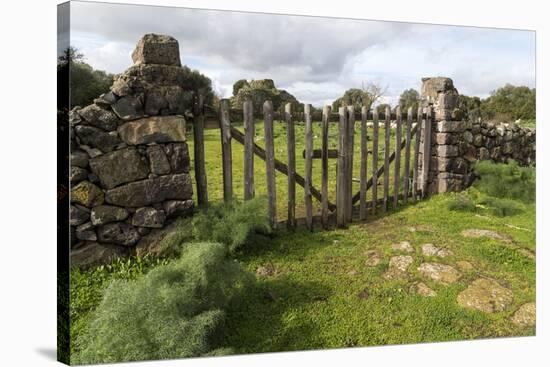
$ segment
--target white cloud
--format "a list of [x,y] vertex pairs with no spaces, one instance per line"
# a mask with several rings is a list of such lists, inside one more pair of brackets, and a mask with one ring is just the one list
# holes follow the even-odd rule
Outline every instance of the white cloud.
[[419,88],[423,76],[445,75],[453,78],[460,92],[484,96],[494,89],[506,83],[523,84],[533,87],[535,83],[534,66],[534,33],[530,32],[387,22],[197,10],[193,9],[71,2],[72,43],[86,55],[89,62],[96,68],[118,73],[131,65],[130,53],[138,39],[147,32],[169,34],[178,39],[183,62],[210,77],[217,92],[226,97],[232,93],[232,85],[237,79],[273,78],[279,88],[286,89],[302,101],[320,105],[330,102],[352,87],[361,87],[362,82],[376,82],[389,88],[386,99],[394,104],[402,90],[409,88]]

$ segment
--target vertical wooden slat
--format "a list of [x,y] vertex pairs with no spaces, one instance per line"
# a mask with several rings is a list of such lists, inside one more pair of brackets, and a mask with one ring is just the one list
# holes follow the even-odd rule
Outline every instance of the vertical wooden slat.
[[253,112],[253,105],[251,100],[246,100],[243,106],[244,128],[245,139],[244,150],[244,200],[248,200],[253,198],[255,194],[254,179],[254,154],[253,150],[255,130]]
[[354,145],[355,135],[354,137],[355,127],[355,110],[353,105],[348,106],[347,131],[348,132],[347,139],[348,154],[347,161],[347,179],[346,202],[346,220],[348,223],[352,221],[352,216],[353,206],[352,202],[353,192],[353,167]]
[[422,174],[422,197],[426,197],[428,190],[428,184],[430,164],[431,154],[431,133],[432,119],[431,115],[432,111],[431,106],[428,106],[426,112],[426,117],[424,127],[423,153]]
[[372,159],[373,166],[372,171],[372,210],[373,214],[376,213],[376,208],[378,196],[378,149],[379,133],[379,129],[378,108],[374,106],[373,113],[373,136]]
[[270,220],[271,226],[274,230],[277,224],[276,207],[276,194],[275,171],[274,135],[273,128],[273,103],[269,100],[264,102],[263,108],[264,118],[264,133],[266,157],[265,161],[266,163],[266,177],[268,201],[268,213]]
[[205,165],[204,138],[204,97],[200,93],[195,99],[193,115],[194,115],[194,159],[195,177],[197,189],[197,199],[199,207],[206,207],[208,204],[207,181]]
[[233,197],[232,174],[232,153],[231,142],[230,119],[230,107],[228,99],[222,99],[220,102],[220,113],[219,120],[221,136],[222,150],[222,160],[223,178],[224,200],[226,202],[232,201]]
[[295,129],[292,114],[292,104],[288,102],[285,106],[285,116],[287,135],[287,149],[288,171],[288,203],[287,226],[290,229],[294,229],[296,224],[295,217],[295,203],[296,189],[295,172],[296,168],[295,157]]
[[401,165],[401,156],[402,122],[401,107],[397,105],[396,112],[396,126],[395,139],[396,143],[395,148],[394,176],[394,184],[393,193],[394,191],[393,200],[393,207],[396,208],[398,204],[398,200],[399,196],[401,179],[400,175]]
[[338,129],[339,133],[338,138],[339,145],[338,146],[337,173],[337,180],[336,211],[336,216],[337,226],[341,228],[346,227],[346,215],[345,217],[346,209],[345,205],[346,177],[346,155],[347,149],[346,145],[347,127],[346,121],[347,119],[346,107],[340,107],[338,112],[339,114],[339,124]]
[[305,130],[305,175],[304,196],[306,211],[306,225],[308,229],[312,230],[312,197],[311,193],[312,179],[312,166],[313,144],[312,127],[311,108],[311,104],[304,104]]
[[413,179],[412,183],[413,189],[413,196],[412,194],[413,202],[417,200],[419,170],[419,156],[421,135],[422,125],[423,127],[422,109],[420,106],[417,111],[417,123],[413,160]]
[[322,204],[322,225],[325,230],[328,226],[328,143],[329,121],[330,116],[331,112],[331,106],[326,105],[323,109],[322,122],[322,163],[322,184],[321,182],[322,201],[321,206]]
[[409,107],[407,111],[406,139],[405,152],[404,172],[403,179],[403,202],[406,204],[408,201],[409,191],[410,169],[411,142],[412,118],[412,107]]
[[367,175],[368,146],[367,145],[367,118],[368,110],[366,106],[363,106],[361,112],[361,124],[360,147],[361,151],[360,160],[360,206],[359,210],[360,216],[360,220],[363,221],[367,219]]
[[389,107],[386,107],[385,112],[385,121],[384,128],[385,126],[384,159],[384,176],[383,211],[387,211],[388,206],[389,190],[389,184],[390,176],[389,167],[390,145],[390,114],[391,112]]

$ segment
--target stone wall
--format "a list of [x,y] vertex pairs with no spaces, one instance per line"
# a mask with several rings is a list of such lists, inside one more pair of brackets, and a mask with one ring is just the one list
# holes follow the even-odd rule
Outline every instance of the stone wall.
[[[461,119],[460,111],[457,107],[458,93],[451,79],[440,77],[434,78],[423,78],[422,95],[422,102],[424,107],[431,105],[433,109],[433,117],[431,141],[431,156],[428,189],[429,193],[438,193],[450,191],[460,191],[469,186],[475,178],[472,171],[474,162],[481,160],[491,160],[495,162],[504,163],[511,159],[515,160],[521,165],[534,165],[536,153],[536,130],[519,126],[513,123],[509,124],[505,123],[496,124],[482,121],[466,121]],[[422,168],[422,153],[419,160]],[[421,147],[424,140],[422,136]]]
[[192,108],[193,94],[188,85],[188,70],[181,67],[178,42],[173,37],[149,34],[144,36],[138,43],[132,55],[134,65],[116,77],[110,91],[94,100],[93,104],[82,108],[76,107],[70,112],[71,142],[70,170],[71,192],[70,222],[71,226],[71,261],[73,265],[108,261],[114,257],[134,251],[139,244],[165,226],[175,217],[188,214],[193,211],[192,184],[189,173],[190,159],[185,134],[186,122],[184,116]]

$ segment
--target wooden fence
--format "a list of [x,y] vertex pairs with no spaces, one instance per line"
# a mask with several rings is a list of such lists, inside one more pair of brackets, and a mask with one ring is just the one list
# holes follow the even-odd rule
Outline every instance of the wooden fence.
[[[254,155],[265,161],[269,218],[273,229],[279,225],[277,218],[277,200],[275,176],[277,171],[287,176],[288,211],[286,224],[289,229],[294,229],[301,221],[311,230],[317,222],[326,230],[334,222],[337,227],[344,228],[355,218],[363,222],[367,219],[369,211],[374,213],[378,210],[387,211],[389,206],[397,207],[401,201],[404,205],[410,199],[415,201],[426,196],[430,161],[431,133],[425,135],[423,131],[431,131],[432,111],[429,106],[424,113],[420,107],[416,112],[409,108],[405,116],[398,106],[393,114],[389,108],[379,112],[376,107],[370,112],[365,106],[358,112],[353,106],[341,107],[335,114],[328,105],[321,111],[312,112],[311,104],[304,104],[303,112],[293,111],[290,103],[286,104],[283,113],[274,111],[272,101],[266,101],[263,107],[265,149],[254,143],[255,129],[253,107],[251,100],[245,102],[242,110],[232,110],[228,99],[221,99],[219,111],[203,105],[203,98],[197,98],[194,111],[194,156],[198,206],[203,207],[208,206],[207,178],[205,167],[204,140],[204,129],[205,119],[217,118],[221,132],[221,141],[223,180],[223,196],[226,203],[234,199],[233,183],[232,140],[244,145],[244,199],[249,200],[255,196],[254,176]],[[287,160],[286,164],[275,158],[274,121],[282,121],[286,126]],[[305,129],[305,148],[303,155],[305,166],[303,176],[296,171],[296,146],[295,121],[303,121]],[[353,167],[356,121],[360,121],[359,191],[353,195]],[[336,203],[331,203],[328,193],[329,158],[337,158],[336,171]],[[304,188],[305,218],[296,219],[296,184]],[[329,123],[338,123],[338,147],[336,151],[328,149]],[[313,186],[312,161],[315,157],[321,159],[321,190]],[[320,120],[321,130],[321,150],[313,150],[313,124]],[[321,216],[313,216],[313,198],[321,203]],[[243,120],[244,133],[232,126],[231,121]],[[393,120],[395,125],[395,142],[393,151],[391,147],[391,124]],[[379,128],[382,123],[385,131],[383,142],[379,142]],[[383,191],[379,199],[378,186],[379,180],[383,180]],[[379,162],[379,148],[383,144],[383,162]],[[390,182],[393,178],[394,193],[390,197]],[[367,191],[371,189],[371,201],[367,197]],[[372,128],[366,123],[372,119]],[[422,156],[421,170],[419,160]]]

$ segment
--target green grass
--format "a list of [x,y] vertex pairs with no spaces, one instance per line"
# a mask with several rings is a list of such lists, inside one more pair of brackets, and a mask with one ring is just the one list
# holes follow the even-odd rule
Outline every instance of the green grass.
[[[367,223],[354,223],[346,230],[321,231],[318,227],[313,233],[301,228],[294,232],[281,231],[273,238],[262,237],[244,251],[235,254],[235,260],[253,273],[261,266],[272,265],[276,271],[272,277],[259,277],[259,287],[249,294],[243,304],[229,310],[224,344],[238,353],[265,352],[471,339],[507,336],[534,335],[534,328],[519,329],[508,320],[522,303],[535,301],[535,261],[527,256],[525,250],[535,252],[535,204],[515,201],[521,211],[506,217],[496,216],[490,209],[478,208],[474,211],[453,211],[448,207],[458,194],[444,194],[393,210],[384,215],[370,216]],[[131,259],[123,266],[119,263],[108,269],[73,270],[71,274],[71,308],[73,340],[77,340],[90,312],[100,302],[102,290],[110,279],[137,277],[169,260],[156,261]],[[461,308],[456,301],[456,295],[478,277],[492,277],[510,288],[514,294],[513,303],[503,313],[487,314]],[[205,150],[209,200],[215,201],[223,199],[220,138],[219,130],[205,131]],[[465,272],[456,284],[445,286],[425,279],[416,269],[424,261],[437,261],[456,266],[456,261],[469,261],[474,269]],[[410,280],[386,281],[382,277],[392,254],[391,243],[409,240],[415,250]],[[234,191],[239,199],[243,193],[243,146],[233,141],[233,164]],[[509,243],[487,238],[466,238],[460,235],[463,230],[472,228],[493,230],[514,239]],[[278,216],[281,221],[286,218],[286,176],[277,173]],[[441,259],[423,257],[420,247],[427,242],[451,250],[454,255]],[[275,124],[276,157],[286,163],[285,126]],[[265,163],[256,157],[255,171],[257,196],[265,195]],[[409,291],[410,284],[420,279],[438,293],[435,297],[421,297]],[[297,172],[304,173],[304,162],[302,158],[304,125],[296,125]],[[378,248],[383,254],[382,262],[374,268],[365,265],[365,251]],[[335,160],[330,159],[329,191],[333,202],[335,195]],[[297,216],[304,216],[302,188],[297,185]],[[315,186],[320,187],[320,161],[315,159],[313,169]],[[320,127],[314,124],[314,147],[320,148]],[[258,122],[256,142],[263,147],[263,125]],[[330,149],[336,148],[336,125],[331,125]],[[369,295],[366,299],[359,299],[358,294],[366,289]],[[357,157],[354,161],[356,178],[359,171]],[[382,151],[384,132],[381,128],[380,141]],[[359,144],[356,138],[355,153],[358,158]],[[190,152],[193,143],[190,133]],[[379,186],[379,198],[383,192]],[[354,192],[359,185],[354,183]],[[369,173],[372,166],[369,159]]]

